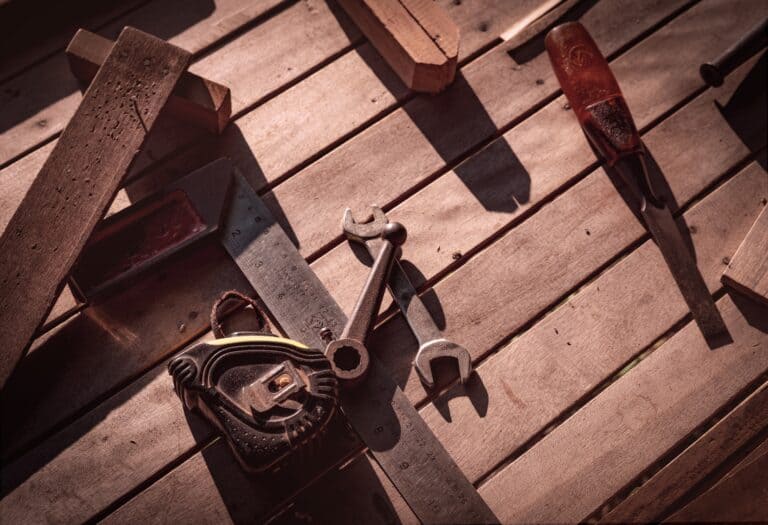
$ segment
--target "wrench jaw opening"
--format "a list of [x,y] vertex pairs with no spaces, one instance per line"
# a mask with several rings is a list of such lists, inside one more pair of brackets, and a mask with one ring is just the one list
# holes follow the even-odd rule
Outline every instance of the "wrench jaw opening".
[[459,378],[462,384],[465,384],[469,379],[472,373],[472,365],[470,353],[462,346],[445,339],[438,339],[427,342],[421,345],[414,360],[413,364],[423,384],[430,389],[434,388],[435,384],[434,376],[432,366],[435,361],[442,359],[451,360],[455,362],[458,369]]
[[385,226],[389,221],[382,209],[376,206],[371,206],[370,211],[372,218],[365,222],[357,222],[355,221],[350,208],[345,209],[342,222],[343,231],[349,240],[361,243],[365,243],[366,241],[380,237]]
[[338,379],[343,382],[344,386],[353,386],[361,381],[365,376],[368,370],[370,362],[368,350],[359,341],[349,338],[341,338],[332,341],[328,344],[325,350],[325,354],[330,363],[333,371]]

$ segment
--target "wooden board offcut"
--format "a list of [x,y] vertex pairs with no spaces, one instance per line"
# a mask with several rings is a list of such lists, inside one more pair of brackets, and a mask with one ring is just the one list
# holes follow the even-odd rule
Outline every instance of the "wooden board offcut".
[[768,208],[767,206],[758,218],[733,257],[730,261],[722,277],[723,282],[759,301],[768,304]]
[[0,363],[0,385],[4,384],[49,311],[79,253],[97,222],[104,214],[128,169],[189,61],[190,55],[179,48],[132,28],[126,28],[121,34],[87,92],[81,104],[0,239],[0,282],[4,291],[0,304],[0,337],[3,341],[3,353]]

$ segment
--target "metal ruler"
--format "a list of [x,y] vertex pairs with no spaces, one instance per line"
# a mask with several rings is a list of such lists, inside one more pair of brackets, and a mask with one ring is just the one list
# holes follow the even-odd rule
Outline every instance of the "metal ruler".
[[[427,426],[417,411],[373,354],[367,378],[358,386],[341,394],[341,404],[343,412],[389,478],[418,518],[426,523],[499,523],[493,513]],[[241,175],[236,173],[229,207],[222,222],[222,242],[258,295],[289,337],[318,348],[324,348],[326,343],[320,336],[321,329],[328,328],[337,336],[346,322],[346,316],[308,265],[264,204]]]

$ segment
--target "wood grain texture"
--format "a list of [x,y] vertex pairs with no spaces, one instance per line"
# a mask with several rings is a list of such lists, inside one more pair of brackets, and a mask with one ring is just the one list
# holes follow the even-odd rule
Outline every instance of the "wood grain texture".
[[[476,478],[531,436],[567,406],[647,344],[664,332],[685,313],[685,305],[670,284],[672,278],[660,271],[665,266],[652,243],[646,243],[642,256],[625,270],[612,274],[611,278],[592,287],[590,294],[573,308],[561,309],[551,324],[543,325],[537,336],[543,338],[540,343],[527,339],[499,354],[513,359],[508,366],[497,362],[479,370],[490,399],[488,412],[480,416],[471,398],[464,398],[461,389],[449,394],[452,424],[444,421],[440,411],[429,405],[421,413],[466,473]],[[691,216],[691,223],[698,226],[697,252],[710,282],[715,283],[721,267],[722,250],[736,245],[756,214],[759,192],[768,192],[768,188],[763,188],[763,174],[759,167],[754,166],[716,199],[706,204],[709,215],[701,216],[698,211]],[[172,426],[166,432],[163,421],[165,410],[175,410],[170,407],[158,412],[154,428],[164,430],[156,434],[152,444],[145,445],[145,462],[130,473],[137,481],[161,468],[169,460],[163,452],[166,442],[193,444],[187,434],[176,432]],[[188,460],[195,465],[170,474],[136,499],[131,505],[132,512],[142,512],[151,515],[161,505],[167,506],[167,499],[162,497],[191,470],[205,473],[205,459],[199,454]],[[694,142],[703,147],[690,153],[701,161],[698,168],[705,164],[727,169],[714,160],[724,158],[737,159],[741,154],[738,148],[727,154],[731,146],[718,140],[725,129],[710,125],[696,127],[703,132]],[[202,514],[219,515],[227,504],[202,490],[173,503],[173,512],[188,513],[193,506]],[[477,323],[481,305],[476,303],[463,327],[466,340],[477,341],[489,330],[493,337],[503,338],[507,333],[507,325],[496,329],[492,321]],[[386,357],[386,348],[397,347],[407,349],[409,337],[404,326],[389,324],[375,336],[375,346],[383,350],[378,354]],[[504,377],[517,377],[516,382],[522,382],[527,370],[530,374],[530,401],[521,409],[518,404],[508,402],[506,383],[493,376],[495,369]],[[636,286],[642,291],[641,311],[651,314],[657,310],[665,312],[651,323],[642,321],[617,333],[614,328],[629,307],[638,308]],[[573,214],[562,218],[563,236],[578,246],[575,250],[594,251],[599,249],[585,237],[572,238],[570,225],[580,223],[589,213],[574,203]],[[566,384],[564,374],[558,375],[552,371],[562,359],[564,351],[580,352],[590,363],[579,369],[583,375],[578,375]],[[689,121],[678,119],[657,139],[669,142],[671,150],[676,150],[675,141],[688,140]],[[540,248],[541,259],[534,260],[526,258],[507,262],[513,267],[540,266],[542,260],[551,259],[556,262],[564,259],[552,254],[550,248]],[[20,490],[27,494],[32,487],[61,485],[53,470],[35,477],[35,483],[25,483]],[[489,286],[495,282],[501,289],[498,294],[512,294],[516,286],[499,277],[505,269],[499,268],[486,278]],[[65,472],[83,472],[80,461],[63,460],[50,466]],[[519,307],[528,307],[528,317],[538,308],[532,294],[524,298],[515,296]],[[112,454],[110,447],[89,447],[89,458],[108,457]],[[591,356],[594,340],[607,340],[612,337],[613,343],[605,345],[605,354]],[[450,304],[467,291],[466,287],[453,293],[438,295],[445,304]],[[478,455],[476,448],[466,448],[469,436],[474,441],[485,439],[485,452]],[[191,266],[181,274],[199,284],[208,271],[195,275]],[[624,222],[605,226],[607,235],[633,220],[626,211]],[[694,179],[689,171],[676,172],[675,182],[684,183]],[[626,208],[618,197],[614,195],[616,204],[605,212],[607,216]],[[395,370],[399,377],[410,373],[409,363],[397,363]],[[544,217],[530,226],[532,232],[540,231],[551,219]],[[126,472],[115,471],[107,474],[102,471],[99,476],[116,476],[125,484]],[[701,117],[701,106],[693,105],[687,109],[691,116]],[[408,391],[414,401],[425,397],[422,389]],[[719,175],[713,172],[694,184],[704,185]],[[726,227],[709,228],[714,214]],[[614,192],[598,171],[593,178],[604,181],[606,192]],[[125,411],[142,410],[126,399]],[[754,202],[735,200],[734,196],[754,196]],[[519,421],[513,432],[508,429],[510,418]],[[552,283],[552,273],[545,273],[540,279]],[[477,279],[469,279],[460,276],[458,282],[476,283]],[[529,354],[522,353],[522,349],[541,348]],[[530,371],[540,364],[542,369],[541,374]],[[78,424],[80,432],[87,432],[88,426]],[[569,321],[570,312],[580,313],[577,317]],[[490,264],[499,259],[493,254],[488,260]],[[600,317],[600,312],[608,312],[608,319]],[[581,329],[587,326],[582,337],[577,337]],[[580,203],[580,197],[575,195],[573,202]],[[513,371],[519,369],[522,375],[518,377]],[[716,117],[718,112],[712,112],[708,118]],[[713,140],[703,140],[710,133]],[[515,246],[515,240],[510,240],[508,245]],[[410,355],[406,349],[403,361]],[[567,271],[577,271],[572,265]],[[107,429],[98,429],[102,433],[108,433]],[[106,490],[99,497],[107,497]],[[554,329],[558,329],[562,335],[557,335]],[[484,438],[493,435],[492,441]],[[752,215],[744,212],[750,208]]]
[[[4,140],[0,142],[0,166],[5,164],[59,134],[74,113],[82,97],[77,79],[71,73],[65,53],[61,51],[0,85],[0,104],[4,110],[0,114],[0,128]],[[191,3],[187,0],[169,0],[160,2],[149,2],[104,27],[98,27],[98,33],[113,41],[125,26],[131,26],[156,36],[193,53],[198,53],[219,41],[232,31],[238,29],[268,13],[284,0],[218,0],[214,3],[206,0]]]
[[[474,147],[493,137],[499,127],[556,92],[556,82],[544,55],[541,63],[530,62],[517,73],[508,55],[502,54],[494,61],[489,54],[461,71],[464,82],[457,82],[439,96],[417,98],[305,169],[264,196],[275,216],[282,213],[301,243],[300,248],[305,257],[337,240],[338,209],[348,208],[361,215],[372,202],[385,207],[429,180]],[[633,57],[624,54],[626,67],[618,64],[615,73],[623,85],[625,74],[636,81],[644,77],[643,90],[636,92],[637,102],[627,97],[638,119],[658,102],[644,94],[653,93],[668,101],[676,101],[703,84],[695,71],[688,71],[684,66],[718,41],[710,32],[697,29],[711,26],[713,19],[718,21],[718,33],[736,35],[750,15],[742,11],[738,16],[723,16],[734,11],[728,2],[710,1],[692,8],[636,48]],[[664,13],[658,4],[654,13],[647,13],[648,6],[639,2],[632,12],[632,6],[618,2],[598,3],[584,22],[590,31],[595,27],[601,30],[593,35],[601,46],[607,40],[606,52],[610,54],[630,37],[628,26],[638,31],[640,27],[618,23],[644,15],[643,22],[650,24]],[[515,209],[516,201],[526,202],[533,183],[524,174],[509,198],[500,204],[488,204],[488,212],[503,214]],[[649,56],[658,62],[663,78],[628,72]],[[513,165],[518,163],[515,149],[501,145],[494,156]],[[478,178],[465,183],[473,194],[482,192],[484,187]],[[672,46],[681,46],[680,53],[658,53]],[[325,198],[308,201],[302,196],[321,193]],[[531,136],[544,144],[548,140],[541,132]],[[330,187],[345,189],[337,192],[322,192]],[[511,99],[508,94],[513,87],[519,95]],[[444,261],[454,253],[440,251]],[[440,200],[428,208],[433,214]],[[748,0],[743,5],[745,11],[754,1]],[[559,132],[558,128],[547,128],[546,132]],[[386,167],[386,177],[381,176],[382,165]],[[670,11],[674,4],[662,3]],[[469,178],[469,168],[462,178]],[[667,68],[676,74],[666,74]]]
[[[160,505],[160,502],[168,503],[169,495],[173,494],[173,484],[167,484],[165,485],[157,486],[157,490],[154,494],[164,494],[165,498],[159,496],[158,501]],[[193,464],[200,468],[194,472],[207,472],[207,470],[204,463],[197,462],[199,463],[190,463],[191,466]],[[216,484],[212,481],[211,483],[206,485],[208,487],[207,491],[208,490],[216,491]],[[221,502],[217,504],[219,506],[213,506],[210,508],[217,508],[220,510],[224,510],[226,516],[226,508],[222,506],[225,504]],[[130,328],[126,326],[126,331],[122,333],[126,334],[130,333]],[[178,480],[182,480],[183,476],[179,475],[179,476],[174,479]],[[132,507],[134,510],[142,507],[140,505]],[[187,508],[187,512],[191,512],[188,506]],[[123,514],[123,516],[128,516],[131,514]],[[706,120],[702,118],[702,122],[706,122]],[[138,338],[139,344],[142,338]],[[205,489],[201,493],[206,494]],[[169,314],[168,318],[171,319],[171,314]],[[713,135],[717,133],[716,131],[713,131]],[[463,202],[461,199],[457,202]],[[167,342],[162,344],[168,344]],[[177,507],[180,509],[183,507]],[[155,486],[152,487],[154,490]],[[200,504],[203,505],[202,501]],[[185,467],[187,465],[185,462]],[[116,473],[115,475],[120,475]],[[223,271],[226,273],[226,270]],[[722,133],[722,129],[720,132]]]
[[[133,293],[118,295],[108,303],[85,313],[81,321],[72,321],[52,343],[47,359],[42,353],[39,361],[29,364],[28,377],[36,377],[59,352],[54,350],[60,342],[80,340],[77,362],[88,356],[109,356],[108,352],[88,351],[93,340],[96,348],[114,348],[115,355],[130,355],[136,358],[135,365],[129,366],[123,361],[116,360],[113,367],[103,362],[98,382],[88,381],[88,389],[82,389],[80,375],[91,366],[84,365],[67,369],[72,379],[57,381],[57,390],[41,393],[29,415],[22,418],[23,426],[18,422],[20,414],[9,420],[16,420],[14,438],[6,437],[9,441],[18,443],[20,435],[27,439],[67,414],[67,407],[74,410],[101,388],[130,376],[132,368],[142,362],[153,363],[171,348],[177,348],[207,326],[202,317],[192,317],[190,312],[202,312],[221,290],[234,286],[248,288],[239,274],[221,254],[214,257],[202,253],[200,258],[196,258],[178,274],[180,278],[162,278],[168,272],[162,272]],[[720,151],[722,163],[710,164],[709,177],[715,177],[745,151],[738,140],[718,143],[718,131],[712,128],[712,133],[700,136],[696,142],[703,148],[690,151],[693,158],[707,151]],[[85,335],[93,324],[92,319],[109,319],[108,325],[121,327],[120,332],[135,333],[142,331],[154,334],[146,343],[139,339],[124,339],[112,336],[106,329],[97,331],[101,336],[93,338]],[[674,126],[660,143],[674,145],[676,134],[687,128],[708,129],[699,123],[707,123],[711,117],[701,113],[700,120],[691,121],[685,120]],[[482,164],[476,175],[486,181],[496,180],[504,186],[505,170],[498,170],[494,164]],[[408,378],[412,399],[423,398],[423,391],[415,376]],[[424,227],[425,231],[432,230],[462,208],[450,207],[440,221]],[[534,140],[530,154],[531,159],[543,158],[536,148],[549,146]],[[141,306],[142,296],[148,301],[162,306],[155,311]],[[351,261],[342,264],[350,271],[365,271],[363,267]],[[397,339],[406,349],[411,343],[406,330]],[[674,162],[670,168],[686,165],[685,157],[678,158],[675,152]],[[337,298],[346,296],[339,293],[340,287],[334,283],[331,289]],[[394,369],[405,371],[409,368],[407,363],[393,364]],[[565,169],[569,166],[569,157],[557,164]],[[553,105],[554,113],[558,117],[562,111]],[[569,114],[562,117],[564,122],[572,122]],[[469,235],[467,231],[456,230],[459,236]],[[699,107],[686,115],[699,115]],[[323,258],[312,265],[317,269],[322,264]],[[558,128],[561,121],[559,116],[552,126]],[[502,337],[506,334],[500,329],[494,337]],[[452,238],[449,231],[445,231],[444,240]],[[63,399],[70,399],[66,406],[57,401]],[[489,191],[496,192],[496,187],[489,183]],[[422,235],[418,230],[412,230],[412,235]],[[545,120],[535,126],[546,126]],[[458,190],[450,189],[444,196]],[[498,194],[503,195],[506,190],[500,189]],[[176,347],[170,344],[177,339]],[[726,128],[716,128],[721,133]],[[185,330],[175,330],[182,325]]]
[[[220,134],[229,121],[231,113],[231,93],[227,87],[186,71],[179,80],[167,104],[165,111],[177,118],[213,133]],[[113,43],[108,39],[80,28],[67,46],[66,53],[73,73],[85,86],[89,84],[109,53]]]
[[[14,410],[5,413],[7,422],[13,421],[13,432],[2,433],[4,456],[87,403],[202,333],[208,327],[204,313],[220,291],[234,287],[246,289],[248,285],[219,249],[208,247],[189,258],[189,264],[181,263],[179,272],[172,271],[173,266],[164,266],[151,278],[142,282],[132,290],[117,295],[84,312],[59,330],[56,337],[45,343],[48,350],[40,354],[35,361],[22,364],[23,373],[18,377],[39,377],[64,350],[54,350],[69,345],[75,348],[67,353],[81,366],[67,367],[47,391],[36,392],[27,404],[35,408],[24,412]],[[284,140],[283,132],[295,129],[305,114],[300,111],[307,106],[299,106],[298,110],[288,111],[288,104],[300,100],[304,101],[321,80],[329,82],[319,94],[331,94],[339,70],[333,69],[290,97],[285,103],[270,103],[261,117],[253,121],[249,129],[262,131],[267,135],[255,135],[265,144],[258,161],[273,147],[275,156],[265,157],[277,163],[279,154],[291,150],[291,143]],[[0,193],[0,203],[11,195],[26,192],[23,179],[39,160],[36,152],[3,171],[0,184],[8,193]],[[267,126],[268,118],[278,118],[292,115],[291,127],[286,131],[278,119],[277,125]],[[96,366],[103,372],[84,383],[81,374]],[[24,381],[19,380],[8,392],[26,392]],[[319,120],[306,128],[316,131],[325,127],[324,121]],[[249,175],[255,175],[252,159],[239,166],[245,166]],[[119,334],[143,333],[144,337],[123,338]],[[177,176],[185,172],[172,165],[168,170]],[[85,341],[92,341],[100,351],[85,350],[92,347]],[[359,55],[354,62],[355,67],[364,66]],[[179,277],[192,274],[196,275],[188,281]],[[330,106],[326,115],[330,119],[334,106]],[[229,137],[237,128],[233,127],[223,137]],[[40,150],[47,153],[53,146],[49,145]],[[118,359],[114,356],[129,356],[129,360]],[[360,100],[357,93],[350,103]],[[284,160],[289,163],[293,157],[289,155]],[[297,153],[307,152],[296,146]],[[107,352],[104,348],[113,348],[113,353]],[[154,305],[147,309],[146,302]],[[71,373],[71,379],[63,378]]]
[[[671,276],[662,272],[665,263],[654,243],[646,242],[609,271],[599,277],[536,325],[477,368],[477,377],[465,387],[459,385],[449,390],[444,397],[420,410],[424,418],[468,476],[476,481],[550,425],[562,413],[585,396],[598,384],[665,332],[686,313],[686,304],[675,292]],[[746,196],[753,192],[768,192],[760,166],[752,165],[689,212],[684,219],[698,228],[695,240],[697,253],[710,283],[717,283],[723,246],[734,246],[757,212],[757,204]],[[325,514],[323,504],[337,491],[356,501],[368,501],[367,494],[381,494],[380,483],[369,477],[331,474],[328,480],[321,480],[297,500],[293,514],[318,518]],[[359,503],[355,514],[340,507],[335,514],[336,523],[357,523],[360,515]],[[377,505],[373,500],[362,514],[368,519],[377,519]],[[514,507],[514,502],[500,499],[495,503]],[[636,314],[628,319],[625,313],[629,310]]]
[[722,276],[723,282],[743,293],[768,305],[768,208],[767,206],[758,218],[731,260]]
[[[293,87],[237,119],[235,129],[221,141],[214,143],[206,139],[190,145],[188,136],[179,133],[177,140],[167,141],[154,154],[155,159],[169,154],[166,161],[152,165],[146,164],[147,170],[138,175],[149,188],[138,190],[144,192],[223,155],[231,157],[257,190],[276,183],[331,149],[351,138],[359,131],[390,111],[410,92],[369,43],[363,43]],[[468,40],[461,46],[459,59],[466,58],[494,41],[494,34],[487,29],[487,16],[494,15],[493,23],[513,19],[531,8],[532,0],[517,2],[513,5],[503,0],[479,0],[458,5],[445,1],[440,3],[457,14],[461,33]]]
[[712,523],[745,522],[762,523],[768,521],[768,452],[768,440],[765,440],[719,482],[664,522],[673,523],[683,522]]
[[688,325],[523,455],[505,468],[481,487],[481,494],[489,501],[502,522],[574,522],[583,520],[609,496],[624,485],[724,404],[768,369],[768,354],[763,350],[768,341],[767,310],[752,304],[741,306],[727,297],[717,302],[734,342],[712,352],[694,324]]
[[415,91],[437,93],[446,88],[454,79],[457,63],[459,32],[458,28],[439,6],[428,0],[339,0],[341,5],[400,78],[406,86]]
[[693,486],[700,482],[729,457],[746,444],[768,425],[768,383],[761,386],[752,394],[651,478],[634,491],[599,521],[610,523],[645,523],[659,520],[664,512],[669,508]]
[[0,281],[4,290],[0,307],[0,338],[5,341],[0,367],[0,385],[4,384],[48,313],[62,287],[67,274],[96,224],[106,210],[136,154],[141,147],[177,81],[186,67],[190,56],[187,52],[132,28],[126,28],[121,34],[78,109],[11,220],[0,241]]

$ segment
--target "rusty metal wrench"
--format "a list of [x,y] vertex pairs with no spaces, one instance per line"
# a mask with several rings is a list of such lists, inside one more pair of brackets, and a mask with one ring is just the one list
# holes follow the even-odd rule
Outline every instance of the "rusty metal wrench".
[[[400,246],[405,242],[407,235],[405,228],[399,223],[388,223],[375,235],[379,240],[379,246],[374,256],[374,262],[368,277],[361,291],[356,304],[339,338],[330,341],[326,346],[325,353],[337,377],[348,385],[353,384],[363,378],[369,366],[369,354],[365,345],[365,341],[379,310],[389,274],[396,259]],[[354,229],[356,225],[352,220],[349,226]],[[345,232],[347,224],[345,215]]]
[[[399,262],[395,259],[389,277],[389,288],[392,295],[406,319],[419,344],[419,348],[413,364],[425,386],[432,388],[435,384],[432,369],[433,361],[440,358],[450,358],[456,362],[462,384],[467,381],[472,371],[471,356],[467,349],[444,338],[426,307]],[[381,232],[391,224],[382,210],[377,207],[370,207],[373,219],[366,223],[355,223],[349,208],[345,212],[343,223],[345,233],[348,239],[365,245],[371,255],[375,257],[379,250]]]

